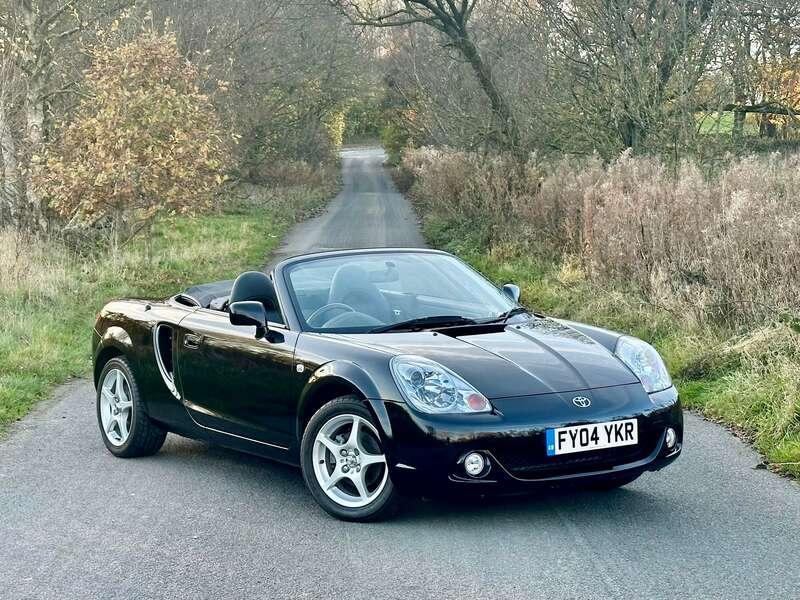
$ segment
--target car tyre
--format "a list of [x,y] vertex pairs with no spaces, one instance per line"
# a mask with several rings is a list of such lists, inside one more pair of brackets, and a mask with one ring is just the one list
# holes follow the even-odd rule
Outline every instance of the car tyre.
[[[378,428],[370,412],[361,399],[355,396],[343,396],[326,403],[312,416],[303,434],[301,445],[301,464],[304,480],[314,499],[327,513],[340,520],[360,522],[378,521],[392,517],[399,508],[401,499],[389,476],[388,466]],[[357,432],[354,439],[352,435],[355,426]]]
[[109,360],[104,367],[98,380],[96,402],[97,419],[103,441],[108,450],[117,457],[129,458],[153,455],[161,448],[165,440],[167,431],[150,419],[129,362],[124,357],[120,356]]

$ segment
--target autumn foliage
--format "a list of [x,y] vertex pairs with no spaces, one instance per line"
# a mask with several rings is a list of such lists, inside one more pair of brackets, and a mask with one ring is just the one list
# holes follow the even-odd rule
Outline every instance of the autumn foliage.
[[135,223],[147,222],[159,212],[188,213],[204,209],[211,204],[215,190],[225,179],[227,142],[211,100],[200,88],[198,69],[180,56],[175,34],[144,29],[131,41],[121,41],[115,26],[89,49],[91,63],[85,74],[85,95],[73,120],[63,128],[58,139],[45,156],[47,168],[39,183],[52,208],[75,225],[95,224],[107,220],[129,229]]

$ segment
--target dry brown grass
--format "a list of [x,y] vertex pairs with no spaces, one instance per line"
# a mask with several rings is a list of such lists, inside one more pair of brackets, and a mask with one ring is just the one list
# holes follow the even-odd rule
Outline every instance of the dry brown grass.
[[305,186],[317,188],[324,188],[331,185],[331,182],[335,180],[338,172],[335,165],[324,165],[314,166],[304,161],[266,161],[251,170],[250,177],[254,182],[275,187],[292,187]]
[[576,256],[589,278],[619,280],[635,284],[649,301],[696,320],[712,319],[727,322],[745,322],[786,311],[800,313],[800,155],[752,157],[732,161],[719,175],[708,179],[697,165],[687,161],[674,172],[658,159],[623,155],[607,166],[597,159],[577,160],[566,159],[547,165],[533,155],[525,164],[509,156],[488,157],[474,153],[425,148],[409,152],[401,166],[416,179],[411,194],[429,210],[450,217],[465,217],[487,225],[494,240],[524,239],[531,250]]
[[746,158],[730,162],[717,176],[708,179],[695,164],[687,163],[672,171],[658,160],[624,155],[608,166],[595,159],[544,164],[534,156],[524,164],[510,157],[487,158],[477,154],[421,148],[408,154],[403,164],[406,179],[413,180],[411,192],[423,214],[426,234],[432,244],[460,254],[497,282],[513,281],[521,285],[525,302],[550,314],[588,322],[642,337],[655,344],[676,375],[684,404],[720,421],[753,443],[774,469],[800,478],[800,156]]
[[60,244],[48,242],[40,238],[9,228],[2,228],[0,232],[0,296],[15,296],[27,299],[46,299],[58,294],[70,285],[74,272],[73,265],[74,261]]

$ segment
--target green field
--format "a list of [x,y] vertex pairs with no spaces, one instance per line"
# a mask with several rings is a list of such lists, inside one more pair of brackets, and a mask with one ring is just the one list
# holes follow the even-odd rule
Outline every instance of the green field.
[[[734,112],[726,111],[728,112],[717,112],[704,114],[697,117],[698,129],[699,133],[703,134],[724,135],[729,135],[733,132],[734,120]],[[747,136],[759,136],[759,116],[754,114],[747,114],[743,128],[743,134]]]
[[18,238],[13,232],[0,231],[0,311],[3,326],[0,332],[0,431],[10,423],[23,417],[34,404],[49,393],[55,385],[71,377],[85,376],[91,371],[90,338],[92,324],[98,311],[108,300],[123,297],[164,298],[192,284],[207,281],[232,278],[243,269],[259,267],[292,224],[322,206],[334,190],[302,187],[275,189],[251,188],[235,190],[238,198],[216,213],[195,218],[181,217],[160,219],[156,224],[147,245],[142,237],[122,248],[115,256],[105,252],[79,255],[54,242]]

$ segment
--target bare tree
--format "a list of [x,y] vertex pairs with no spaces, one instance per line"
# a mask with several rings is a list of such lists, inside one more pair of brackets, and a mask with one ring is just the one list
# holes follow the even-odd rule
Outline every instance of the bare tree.
[[355,25],[375,27],[401,27],[419,23],[431,27],[446,36],[449,46],[455,48],[471,67],[486,97],[497,120],[503,144],[515,148],[519,147],[520,133],[516,118],[509,102],[496,82],[493,70],[476,43],[471,32],[470,22],[479,0],[397,0],[364,2],[357,0],[329,0],[347,15]]
[[[79,71],[71,72],[68,67],[78,53],[73,43],[76,35],[131,4],[133,0],[7,0],[0,16],[0,36],[13,63],[11,67],[17,75],[22,95],[20,106],[24,123],[24,135],[14,143],[20,178],[17,190],[24,190],[25,209],[19,212],[25,220],[43,230],[47,228],[45,207],[32,182],[42,169],[41,156],[52,111],[47,110],[56,97],[67,92],[75,81],[64,80],[79,76]],[[9,123],[10,114],[6,114],[2,122]],[[6,147],[10,147],[11,137],[6,137]],[[11,136],[13,130],[6,128],[4,132]],[[11,108],[7,102],[4,109]]]
[[19,128],[15,120],[20,102],[20,83],[18,74],[7,39],[0,37],[0,44],[3,50],[0,54],[0,214],[0,224],[15,217],[21,194],[21,178],[19,164],[17,142]]
[[27,218],[44,230],[47,224],[42,203],[31,182],[34,175],[41,168],[39,161],[44,137],[46,90],[53,63],[53,51],[59,40],[70,35],[73,29],[77,30],[79,25],[75,24],[67,28],[59,27],[61,18],[77,3],[67,0],[53,7],[51,3],[40,0],[15,0],[12,4],[12,18],[14,25],[20,36],[16,49],[19,58],[18,66],[24,78],[24,112],[25,116],[26,178],[25,192],[27,200]]
[[[604,121],[610,125],[625,147],[641,150],[648,137],[663,126],[671,111],[678,120],[686,115],[684,103],[700,80],[710,59],[717,28],[712,19],[715,0],[546,0],[538,1],[524,0],[527,9],[520,14],[527,22],[545,20],[553,30],[553,47],[561,78],[560,85],[568,87],[579,114],[600,126]],[[674,121],[671,125],[673,132],[678,125]]]
[[230,125],[243,136],[239,145],[242,174],[255,176],[272,162],[295,160],[318,163],[332,159],[335,150],[337,130],[349,102],[360,93],[359,87],[369,69],[365,45],[343,16],[326,4],[289,2],[282,0],[235,0],[221,4],[213,0],[168,0],[157,3],[156,13],[159,18],[172,19],[179,34],[183,48],[193,61],[206,67],[211,86],[218,80],[226,81],[228,90],[218,108]]

